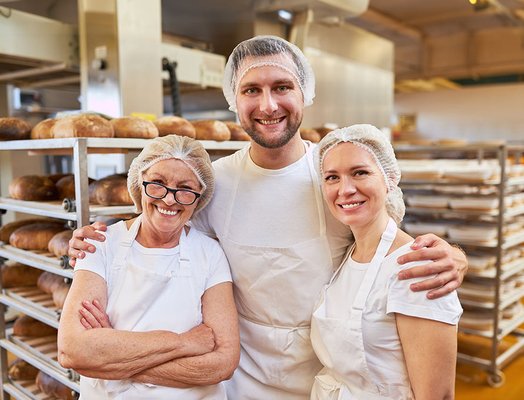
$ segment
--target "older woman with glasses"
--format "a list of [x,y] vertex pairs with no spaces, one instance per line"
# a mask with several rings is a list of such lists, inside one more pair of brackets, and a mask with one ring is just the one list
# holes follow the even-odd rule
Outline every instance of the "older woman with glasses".
[[208,154],[198,142],[188,138],[172,135],[152,140],[131,164],[127,184],[139,216],[133,220],[120,222],[107,228],[104,242],[92,241],[97,251],[77,262],[73,283],[61,316],[58,339],[59,361],[64,367],[74,369],[81,374],[81,397],[87,399],[226,399],[225,390],[221,382],[231,376],[239,361],[239,336],[228,261],[218,243],[188,226],[189,219],[209,203],[214,190],[214,175]]

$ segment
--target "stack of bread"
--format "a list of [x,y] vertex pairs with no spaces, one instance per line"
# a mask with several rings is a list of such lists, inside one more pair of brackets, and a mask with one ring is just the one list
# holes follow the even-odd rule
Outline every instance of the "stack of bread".
[[6,261],[1,267],[2,288],[7,289],[17,287],[36,286],[38,279],[43,271],[14,261]]
[[30,139],[31,127],[26,121],[18,118],[0,118],[0,141]]
[[65,230],[64,221],[43,220],[40,222],[35,222],[21,226],[14,230],[9,236],[9,244],[14,247],[25,250],[36,251],[43,251],[47,253],[49,242],[56,234]]
[[58,309],[62,309],[67,295],[70,287],[68,283],[66,283],[63,277],[46,271],[41,274],[37,282],[37,287],[43,292],[52,296],[53,302]]

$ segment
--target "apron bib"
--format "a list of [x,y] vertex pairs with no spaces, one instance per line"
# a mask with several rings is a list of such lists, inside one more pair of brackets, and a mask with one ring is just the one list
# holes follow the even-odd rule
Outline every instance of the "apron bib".
[[311,158],[306,154],[315,196],[320,224],[318,235],[312,239],[284,248],[253,246],[235,242],[230,237],[230,223],[241,175],[245,168],[250,153],[246,152],[234,182],[225,223],[224,236],[220,241],[227,255],[232,271],[241,337],[241,357],[239,366],[228,386],[228,394],[231,399],[307,399],[315,375],[322,367],[312,349],[309,335],[311,314],[318,291],[329,279],[332,273],[331,253],[327,238],[323,202]]
[[326,400],[330,399],[343,400],[355,400],[359,399],[376,400],[387,398],[387,389],[374,383],[367,365],[362,330],[362,316],[366,301],[380,269],[382,262],[386,256],[397,233],[397,227],[394,220],[390,219],[382,236],[374,256],[366,271],[350,312],[349,319],[330,318],[326,314],[325,295],[328,288],[342,269],[345,262],[350,255],[350,251],[329,283],[324,289],[318,307],[313,314],[311,332],[311,338],[315,346],[316,353],[325,368],[316,376],[311,395],[311,400]]
[[[136,238],[141,222],[140,215],[125,234],[120,242],[110,269],[108,283],[108,300],[107,313],[115,329],[133,331],[147,331],[157,329],[170,330],[176,332],[185,331],[201,323],[200,300],[192,275],[186,233],[183,228],[179,242],[179,263],[176,269],[160,274],[150,269],[144,269],[134,265],[129,258],[132,245]],[[113,399],[117,400],[146,399],[152,398],[162,400],[173,399],[173,391],[160,386],[137,383],[127,380],[106,380],[81,377],[81,398],[86,400]],[[217,385],[195,389],[179,394],[185,399],[226,399],[224,387]],[[176,289],[186,301],[184,305],[184,322],[177,322],[175,318],[167,318],[166,311],[172,310],[175,305],[170,299]]]

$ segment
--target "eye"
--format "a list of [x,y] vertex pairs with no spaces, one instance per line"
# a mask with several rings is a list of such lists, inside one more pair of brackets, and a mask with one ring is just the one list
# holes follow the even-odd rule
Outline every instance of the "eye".
[[327,182],[334,181],[338,180],[338,176],[333,174],[329,175],[327,175],[324,177],[324,181]]
[[242,92],[242,94],[247,95],[253,95],[259,92],[258,88],[250,87],[245,89]]
[[280,93],[284,93],[292,89],[288,86],[284,85],[281,85],[277,87],[276,88],[275,90]]
[[360,170],[355,170],[353,174],[355,176],[364,176],[369,175],[369,172],[367,170],[359,169]]

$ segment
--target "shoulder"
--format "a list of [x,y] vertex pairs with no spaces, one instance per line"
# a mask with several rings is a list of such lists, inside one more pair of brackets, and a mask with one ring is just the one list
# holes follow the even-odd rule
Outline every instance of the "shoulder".
[[214,170],[216,174],[220,174],[228,171],[233,168],[237,167],[241,160],[243,156],[248,150],[250,146],[245,146],[247,147],[241,149],[230,155],[220,158],[216,160],[212,163]]
[[188,235],[188,239],[191,246],[196,249],[201,250],[207,253],[214,252],[224,253],[218,241],[210,237],[204,233],[192,226]]

